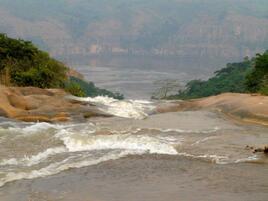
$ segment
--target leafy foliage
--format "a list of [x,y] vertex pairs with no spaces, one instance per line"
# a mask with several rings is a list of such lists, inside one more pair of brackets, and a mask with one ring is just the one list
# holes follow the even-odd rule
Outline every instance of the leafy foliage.
[[0,34],[0,83],[7,85],[24,86],[32,86],[42,88],[64,88],[68,92],[76,96],[84,97],[85,96],[89,96],[93,97],[102,95],[112,97],[118,99],[123,99],[124,97],[122,94],[110,92],[110,91],[96,87],[93,83],[82,80],[74,77],[70,77],[68,81],[67,76],[67,72],[68,68],[60,62],[50,57],[46,52],[39,50],[32,43],[28,41],[13,39],[8,37],[4,34]]
[[264,95],[268,95],[268,50],[263,54],[257,54],[256,57],[249,60],[247,57],[243,62],[227,64],[227,67],[215,72],[215,76],[211,78],[206,81],[198,80],[193,80],[187,83],[184,90],[180,90],[178,94],[169,97],[169,99],[188,99],[205,97],[222,93],[227,92],[248,93],[246,92],[256,93],[260,93]]
[[66,83],[65,87],[65,91],[66,91],[75,96],[81,97],[85,97],[86,95],[84,91],[78,83],[74,82],[70,82]]
[[260,92],[267,95],[268,93],[268,51],[266,51],[263,55],[259,54],[257,54],[255,61],[255,66],[252,72],[247,76],[247,80],[246,83],[247,87],[250,92]]
[[[67,83],[67,86],[68,91],[70,92],[74,95],[84,97],[84,96],[91,97],[102,96],[106,96],[121,100],[125,98],[124,97],[122,94],[116,92],[116,93],[109,91],[105,89],[101,89],[95,86],[95,84],[91,82],[87,82],[78,78],[74,77],[70,77],[69,79],[69,83]],[[73,92],[69,90],[71,88],[69,86],[71,86],[72,90],[76,89],[76,93],[72,93]],[[82,94],[81,92],[82,90]]]
[[[20,39],[18,40],[7,37],[5,34],[0,34],[0,75],[6,74],[6,78],[8,76],[9,80],[12,85],[23,86],[34,86],[42,88],[53,88],[62,87],[65,81],[66,77],[66,73],[67,67],[63,64],[56,60],[50,57],[47,53],[40,50],[34,46],[31,42],[22,40]],[[4,82],[2,79],[0,82]]]
[[246,80],[246,76],[251,72],[252,67],[252,61],[246,59],[245,61],[238,63],[230,63],[224,68],[220,70],[215,72],[215,76],[211,78],[206,81],[198,80],[193,80],[187,83],[185,89],[180,91],[177,95],[171,96],[168,98],[172,99],[176,98],[177,99],[188,99],[205,97],[222,93],[227,92],[232,92],[243,93],[247,92],[247,88],[245,84]]

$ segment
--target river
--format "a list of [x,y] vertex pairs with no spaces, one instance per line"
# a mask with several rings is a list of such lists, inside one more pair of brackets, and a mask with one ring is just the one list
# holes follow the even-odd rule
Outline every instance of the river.
[[159,86],[156,83],[162,80],[174,80],[179,81],[179,84],[182,88],[189,80],[196,79],[206,79],[213,74],[213,72],[225,67],[227,61],[222,59],[208,58],[204,59],[182,58],[150,57],[105,57],[91,57],[89,58],[85,57],[65,60],[68,63],[85,76],[86,79],[94,82],[97,86],[114,91],[122,92],[127,98],[138,99],[149,99]]
[[101,109],[115,116],[110,118],[96,118],[81,122],[72,122],[59,124],[18,122],[7,119],[0,119],[0,201],[106,201],[162,201],[185,200],[189,201],[200,200],[213,201],[217,200],[226,201],[267,201],[268,195],[268,158],[260,153],[254,153],[245,146],[260,146],[268,143],[268,128],[254,125],[247,125],[232,121],[216,111],[208,110],[177,112],[157,114],[153,112],[158,103],[144,100],[128,100],[120,101],[105,97],[81,98],[81,100],[97,105]]

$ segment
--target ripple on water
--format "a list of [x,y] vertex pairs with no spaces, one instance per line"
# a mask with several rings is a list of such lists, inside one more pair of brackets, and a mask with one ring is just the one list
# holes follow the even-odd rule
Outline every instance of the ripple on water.
[[134,155],[168,155],[171,157],[181,157],[204,161],[221,165],[232,163],[257,162],[263,160],[260,155],[254,155],[244,149],[245,145],[251,142],[259,143],[268,142],[268,138],[265,134],[267,130],[263,129],[258,130],[254,129],[250,130],[242,126],[237,126],[227,122],[211,112],[185,112],[165,114],[160,114],[149,116],[147,112],[154,108],[154,103],[143,101],[120,101],[112,99],[98,97],[94,99],[88,99],[83,100],[98,103],[101,109],[108,108],[109,112],[123,118],[97,119],[92,122],[82,123],[57,124],[43,123],[0,122],[0,185],[13,181],[23,179],[30,179],[52,175],[71,168],[78,168],[97,164],[105,161],[118,159],[124,157]]

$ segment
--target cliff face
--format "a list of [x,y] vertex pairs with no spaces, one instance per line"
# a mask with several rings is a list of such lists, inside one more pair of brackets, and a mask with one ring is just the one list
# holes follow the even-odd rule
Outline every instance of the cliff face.
[[30,39],[51,52],[54,56],[71,55],[100,55],[105,54],[124,55],[128,54],[139,55],[171,55],[193,57],[219,57],[230,60],[240,58],[246,55],[251,56],[268,48],[268,4],[263,0],[257,0],[253,2],[249,0],[227,0],[223,1],[205,0],[194,0],[190,1],[180,0],[171,0],[167,2],[162,0],[148,1],[129,0],[127,4],[122,0],[112,0],[108,5],[107,1],[65,0],[58,1],[48,0],[44,3],[40,0],[27,0],[23,2],[15,1],[0,0],[0,30],[14,36]]

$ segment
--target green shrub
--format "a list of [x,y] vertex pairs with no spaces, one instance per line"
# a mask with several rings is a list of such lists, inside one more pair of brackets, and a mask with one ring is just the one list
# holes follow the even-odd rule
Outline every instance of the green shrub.
[[259,92],[263,95],[264,95],[268,96],[268,85],[263,87],[262,87]]
[[115,92],[115,93],[105,89],[101,89],[95,86],[95,84],[91,82],[87,82],[78,78],[74,77],[70,77],[69,80],[70,83],[74,83],[78,85],[87,97],[105,96],[106,96],[121,100],[125,98],[124,97],[122,94]]
[[198,80],[193,80],[187,83],[184,90],[180,90],[178,94],[169,97],[169,99],[188,99],[205,97],[222,93],[226,92],[247,93],[260,93],[264,95],[268,95],[268,50],[263,54],[257,54],[256,57],[250,60],[247,58],[242,62],[229,64],[224,68],[216,72],[215,71],[215,75],[206,81]]
[[259,92],[266,91],[265,88],[267,88],[268,84],[268,51],[267,51],[263,54],[257,54],[257,55],[255,59],[255,63],[254,67],[251,72],[252,73],[249,73],[246,79],[246,85],[249,91],[254,93]]
[[260,93],[263,95],[266,95],[267,97],[268,93],[268,75],[267,75],[263,78],[262,82],[259,92]]
[[13,39],[8,37],[4,34],[0,34],[0,75],[2,75],[9,71],[10,82],[14,85],[19,86],[33,86],[43,88],[54,88],[63,87],[64,83],[66,79],[66,75],[67,67],[63,64],[56,60],[50,57],[48,53],[40,50],[28,41]]
[[186,85],[184,90],[179,91],[179,93],[175,95],[169,97],[169,99],[189,99],[205,97],[213,95],[217,95],[221,93],[230,92],[244,93],[248,91],[246,85],[245,85],[247,73],[251,72],[252,61],[246,59],[245,61],[238,63],[230,63],[224,68],[220,70],[215,72],[215,75],[206,81],[200,80],[195,80],[189,81]]
[[64,88],[68,92],[75,96],[83,97],[88,96],[93,97],[102,95],[112,97],[118,99],[123,99],[124,97],[122,94],[110,92],[110,91],[96,87],[93,82],[88,82],[74,77],[70,77],[68,81],[66,73],[68,69],[64,64],[50,57],[48,53],[40,50],[36,47],[30,42],[19,39],[13,39],[8,37],[4,34],[0,34],[0,83],[5,84],[9,84],[17,86],[32,86],[42,88]]
[[66,92],[68,92],[73,95],[79,97],[85,97],[86,95],[84,91],[83,90],[80,85],[74,82],[70,82],[66,84],[65,88],[64,88]]

